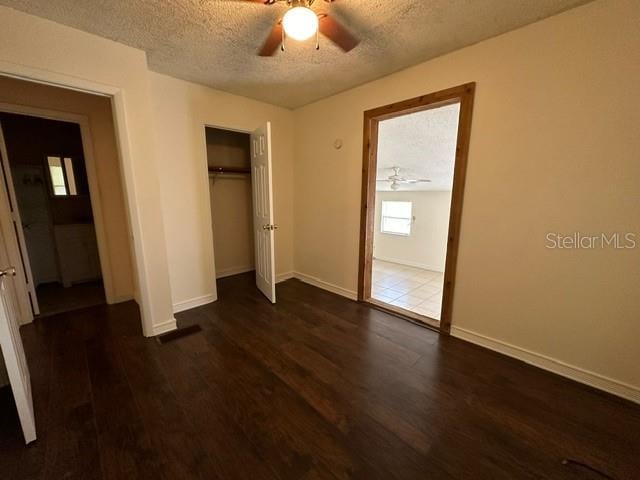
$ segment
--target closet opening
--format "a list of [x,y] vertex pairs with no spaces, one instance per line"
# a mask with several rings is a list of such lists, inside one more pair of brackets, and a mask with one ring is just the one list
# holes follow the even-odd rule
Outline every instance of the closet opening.
[[275,280],[275,231],[278,227],[274,223],[272,173],[271,124],[267,122],[252,132],[240,131],[205,125],[205,136],[213,235],[214,263],[218,297],[223,300],[225,288],[233,289],[256,286],[270,302],[276,303]]

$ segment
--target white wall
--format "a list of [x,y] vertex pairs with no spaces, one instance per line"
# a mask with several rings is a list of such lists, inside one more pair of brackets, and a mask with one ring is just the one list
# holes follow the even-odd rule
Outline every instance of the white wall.
[[[640,401],[640,295],[640,250],[551,250],[544,247],[546,232],[640,232],[640,171],[638,126],[640,122],[640,3],[636,0],[599,0],[296,110],[295,207],[295,270],[347,291],[355,291],[357,285],[363,118],[362,111],[472,81],[477,83],[453,309],[453,333],[470,339]],[[344,140],[342,150],[332,148],[335,138]]]
[[[374,248],[374,257],[383,260],[440,272],[444,272],[448,232],[451,192],[435,191],[377,191],[375,209]],[[405,236],[382,233],[380,228],[381,216],[381,201],[412,201],[412,214],[414,218],[410,236]]]
[[276,274],[283,275],[293,271],[293,111],[215,90],[155,73],[150,73],[153,98],[154,123],[162,190],[162,209],[164,216],[174,309],[179,310],[216,299],[214,258],[204,125],[250,132],[266,121],[272,121],[272,138],[275,221],[280,227],[276,234]]
[[153,123],[148,69],[144,52],[86,33],[4,7],[0,7],[0,72],[66,85],[90,91],[115,93],[116,128],[122,156],[121,160],[125,179],[125,189],[131,222],[140,300],[145,334],[150,335],[175,327],[170,300],[171,296],[169,282],[160,188],[154,148]]

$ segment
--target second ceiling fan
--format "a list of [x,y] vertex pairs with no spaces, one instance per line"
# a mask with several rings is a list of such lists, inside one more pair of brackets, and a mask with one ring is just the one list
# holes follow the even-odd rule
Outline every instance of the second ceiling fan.
[[[244,0],[271,6],[277,3],[286,3],[288,9],[274,26],[257,54],[261,56],[273,56],[279,47],[284,51],[285,41],[288,37],[300,41],[304,41],[316,35],[316,49],[320,49],[318,38],[320,33],[328,38],[345,52],[352,50],[360,41],[338,21],[327,13],[317,13],[309,7],[314,4],[314,0]],[[334,0],[323,0],[327,3],[332,3]]]
[[394,191],[399,190],[402,184],[431,183],[431,179],[417,178],[407,178],[400,175],[401,167],[394,166],[390,168],[394,173],[387,178],[377,179],[377,182],[390,182],[389,188]]

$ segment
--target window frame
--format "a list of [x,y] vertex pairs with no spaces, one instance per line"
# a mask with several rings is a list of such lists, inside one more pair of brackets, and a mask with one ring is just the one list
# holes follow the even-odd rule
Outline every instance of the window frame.
[[[78,188],[76,178],[76,174],[74,166],[74,157],[70,155],[67,155],[56,153],[45,154],[44,162],[47,180],[49,187],[50,196],[54,198],[64,198],[77,197],[81,196],[78,192]],[[65,194],[56,194],[54,182],[51,173],[51,166],[49,162],[49,158],[58,158],[60,161],[60,167],[62,171],[65,191]],[[73,181],[73,185],[71,184],[67,169],[67,159],[70,159],[71,177]]]
[[[381,200],[380,225],[380,232],[383,234],[407,237],[410,237],[412,232],[413,216],[413,202],[409,200]],[[408,217],[401,217],[389,215],[385,215],[385,204],[389,204],[391,203],[397,203],[409,204],[409,213]],[[408,233],[385,229],[385,219],[404,220],[408,220]]]

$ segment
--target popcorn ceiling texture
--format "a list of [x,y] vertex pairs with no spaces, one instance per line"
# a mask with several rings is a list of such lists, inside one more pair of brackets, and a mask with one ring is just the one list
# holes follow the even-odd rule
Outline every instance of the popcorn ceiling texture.
[[157,72],[285,107],[296,108],[440,55],[497,35],[587,2],[582,0],[338,0],[331,4],[316,0],[313,9],[319,12],[329,11],[353,31],[363,42],[346,55],[322,36],[320,50],[316,52],[312,40],[304,43],[288,42],[286,52],[279,52],[273,58],[260,58],[256,53],[273,25],[288,7],[282,3],[271,6],[240,0],[0,0],[1,4],[147,51],[149,67]]
[[[402,191],[452,191],[458,124],[459,104],[453,104],[381,121],[378,128],[377,180],[386,179],[393,174],[392,166],[400,167],[400,175],[407,178],[426,178],[432,182],[400,185]],[[392,191],[390,182],[377,182],[376,189],[380,191]]]

